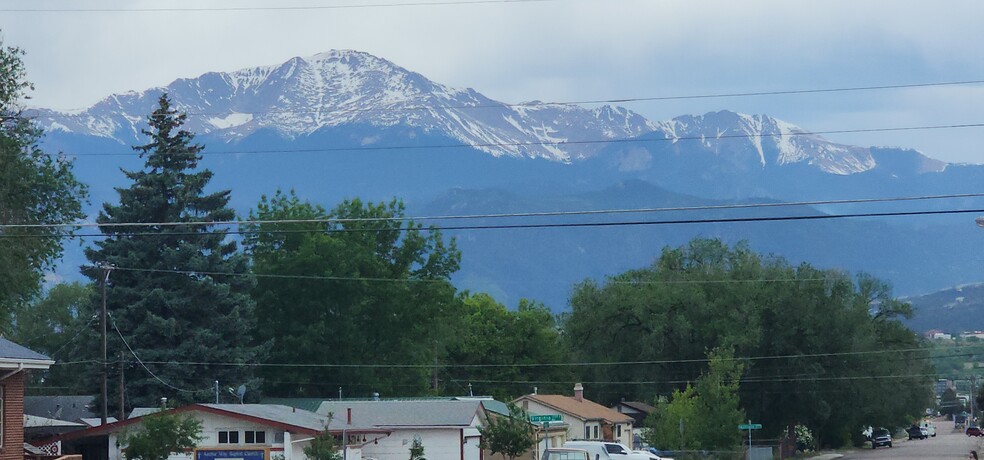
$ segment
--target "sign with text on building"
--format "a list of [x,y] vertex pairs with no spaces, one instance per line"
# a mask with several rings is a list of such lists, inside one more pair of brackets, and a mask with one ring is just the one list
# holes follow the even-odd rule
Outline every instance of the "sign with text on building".
[[532,423],[554,422],[558,422],[562,421],[562,416],[558,414],[550,414],[548,415],[530,415],[528,420]]
[[267,449],[195,449],[194,460],[267,460]]

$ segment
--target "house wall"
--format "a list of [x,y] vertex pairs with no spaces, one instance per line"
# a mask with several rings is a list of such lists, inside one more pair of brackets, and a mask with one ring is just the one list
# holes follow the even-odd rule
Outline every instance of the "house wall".
[[23,422],[23,408],[25,372],[21,371],[1,381],[0,386],[2,390],[3,403],[2,412],[2,425],[3,434],[0,449],[0,460],[23,460],[24,456],[23,441],[24,437]]
[[[304,460],[303,448],[310,445],[310,435],[292,433],[285,436],[283,431],[264,425],[224,416],[199,412],[190,414],[203,423],[201,434],[204,438],[198,443],[198,448],[221,449],[268,449],[266,460],[271,460],[271,456],[282,455],[286,457],[283,442],[274,442],[280,434],[291,440],[290,453],[290,458],[294,460]],[[123,453],[125,446],[120,446],[120,439],[121,433],[114,433],[109,436],[109,460],[123,460]],[[218,444],[218,431],[239,431],[239,444]],[[266,442],[246,444],[243,431],[261,431],[265,433]],[[167,460],[194,460],[191,452],[184,454],[173,454]],[[355,460],[354,456],[350,455],[348,460]]]
[[362,447],[362,455],[380,460],[405,460],[409,458],[409,450],[415,437],[420,437],[424,450],[424,457],[429,459],[448,460],[460,460],[462,456],[462,428],[424,428],[402,429],[396,428],[390,436],[379,439],[377,443],[368,443]]

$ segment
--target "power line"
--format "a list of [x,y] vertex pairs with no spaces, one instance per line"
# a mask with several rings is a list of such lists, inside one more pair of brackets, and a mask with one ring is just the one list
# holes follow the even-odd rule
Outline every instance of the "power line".
[[[625,221],[558,223],[504,224],[442,226],[432,226],[424,229],[399,227],[383,229],[375,228],[312,229],[302,230],[271,230],[258,232],[239,230],[225,230],[223,234],[234,235],[247,235],[256,233],[271,234],[324,233],[394,232],[421,231],[507,230],[526,229],[606,228],[611,227],[623,227],[696,224],[717,224],[806,221],[854,218],[903,217],[960,214],[984,214],[984,208],[925,211],[911,211],[834,214],[821,214],[793,216],[747,217],[692,219]],[[207,234],[199,232],[119,232],[121,233],[49,234],[26,235],[22,234],[0,234],[0,238],[90,238],[150,236],[168,237],[181,236],[202,236]]]
[[546,217],[675,212],[765,208],[854,204],[861,204],[972,198],[984,197],[984,193],[966,193],[962,194],[928,195],[899,197],[783,202],[665,207],[649,208],[560,211],[443,215],[398,217],[291,219],[266,220],[256,219],[219,221],[149,222],[110,222],[102,223],[80,222],[74,223],[0,224],[0,229],[35,228],[83,228],[102,227],[106,228],[139,227],[215,226],[244,225],[351,223],[360,222],[398,222],[444,220],[455,220]]
[[114,319],[110,313],[109,317],[112,322],[113,327],[116,331],[129,352],[140,365],[149,375],[162,384],[169,388],[179,392],[190,393],[195,393],[197,390],[190,390],[179,388],[163,380],[147,367],[144,361],[142,361],[126,340],[125,338],[117,326]]
[[[404,278],[353,277],[337,276],[296,275],[203,271],[171,269],[131,268],[114,266],[114,270],[124,271],[206,276],[232,276],[279,279],[315,280],[336,281],[377,282],[436,283],[447,283],[448,279]],[[823,281],[827,278],[796,278],[794,279],[728,279],[706,280],[665,280],[643,281],[621,281],[611,280],[605,282],[608,284],[645,285],[668,284],[723,284],[801,282]]]
[[[517,103],[505,103],[462,105],[444,105],[397,107],[363,107],[341,108],[328,111],[316,109],[302,110],[288,110],[284,109],[247,111],[215,112],[205,112],[187,111],[182,113],[189,116],[217,116],[231,113],[255,115],[272,115],[326,113],[346,114],[368,112],[410,112],[434,110],[463,110],[509,108],[536,108],[556,106],[574,106],[594,104],[621,104],[639,102],[651,102],[681,100],[792,95],[871,91],[971,85],[984,84],[984,80],[964,80],[958,81],[844,87],[741,92],[659,96],[628,97],[607,99],[590,99],[566,101],[533,101]],[[82,115],[56,112],[45,116],[53,118],[74,118]],[[88,107],[80,107],[66,111],[85,111]]]
[[[548,367],[574,367],[579,368],[590,367],[631,366],[643,365],[705,363],[711,360],[707,358],[695,358],[693,359],[642,360],[636,361],[598,362],[519,363],[511,364],[462,364],[458,363],[406,364],[354,363],[341,364],[321,363],[258,363],[224,362],[170,361],[162,362],[144,361],[148,364],[196,366],[224,366],[247,367],[290,368],[354,368],[377,369],[428,369],[452,367],[457,368],[525,368]],[[731,357],[727,361],[756,361],[786,359],[797,359],[823,357],[836,357],[891,354],[895,353],[926,352],[929,348],[907,348],[905,349],[891,349],[859,351],[801,354],[770,355],[743,357]],[[93,362],[89,360],[59,364],[64,365]]]
[[0,12],[60,12],[81,13],[104,12],[206,12],[229,11],[300,11],[323,10],[358,9],[403,7],[440,6],[461,6],[485,4],[536,3],[563,1],[564,0],[467,0],[463,1],[403,2],[332,5],[282,6],[254,6],[187,8],[175,7],[153,8],[54,8],[46,9],[42,8],[0,9]]
[[[267,149],[203,151],[197,155],[237,155],[278,153],[285,154],[311,153],[354,152],[424,150],[442,150],[462,148],[473,148],[555,146],[634,143],[674,142],[681,141],[706,141],[712,139],[751,139],[751,138],[816,136],[834,134],[853,134],[883,132],[918,131],[932,130],[978,128],[984,127],[984,123],[965,123],[962,124],[926,125],[921,126],[845,129],[816,131],[800,131],[780,133],[725,134],[714,136],[693,136],[650,138],[626,138],[549,141],[468,143],[446,144],[374,146],[309,148],[297,149]],[[118,156],[130,156],[134,153],[108,152],[73,153],[73,157]],[[8,153],[8,155],[16,155],[19,153]]]

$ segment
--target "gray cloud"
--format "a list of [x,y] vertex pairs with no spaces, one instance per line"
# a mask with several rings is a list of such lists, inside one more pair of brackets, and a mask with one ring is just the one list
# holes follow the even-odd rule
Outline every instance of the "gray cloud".
[[[984,16],[983,2],[851,1],[798,2],[746,1],[557,0],[549,2],[282,11],[44,13],[4,13],[4,43],[25,48],[30,78],[36,83],[35,104],[62,109],[87,106],[112,93],[142,89],[210,71],[280,63],[295,55],[310,55],[333,48],[348,48],[371,52],[447,85],[473,88],[503,101],[607,99],[611,98],[887,84],[984,78],[984,64],[977,46],[984,41],[984,29],[974,22]],[[974,122],[982,97],[978,87],[886,93],[856,93],[824,97],[785,97],[693,100],[628,106],[654,119],[721,109],[770,114],[814,130],[902,124],[938,124],[940,120]],[[974,146],[984,141],[984,129],[919,135],[881,134],[842,139],[866,143],[913,145],[936,157],[952,161],[984,162]],[[257,0],[168,2],[171,7],[270,5]],[[160,2],[118,2],[94,0],[87,7],[160,8]],[[31,8],[36,4],[25,0],[5,3],[6,8]],[[77,2],[51,0],[44,7],[75,7]],[[358,4],[351,0],[318,3],[318,5]]]

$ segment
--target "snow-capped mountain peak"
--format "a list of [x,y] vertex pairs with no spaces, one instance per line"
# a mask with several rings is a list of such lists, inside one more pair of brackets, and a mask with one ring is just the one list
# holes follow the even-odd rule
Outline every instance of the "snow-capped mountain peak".
[[271,129],[287,138],[308,135],[322,128],[356,124],[384,127],[400,125],[411,127],[433,135],[444,136],[495,155],[536,157],[565,161],[591,156],[603,147],[596,143],[564,143],[570,141],[626,138],[652,131],[654,125],[643,117],[623,108],[609,107],[590,109],[569,105],[549,104],[526,106],[504,104],[490,99],[473,90],[448,87],[368,53],[349,50],[332,50],[305,58],[294,57],[279,65],[254,67],[227,73],[210,72],[196,78],[178,79],[166,87],[108,97],[82,113],[69,114],[40,110],[38,119],[47,130],[75,132],[112,138],[126,145],[141,141],[139,133],[159,94],[169,93],[177,109],[188,113],[187,129],[200,134],[209,133],[231,143],[262,129]]

